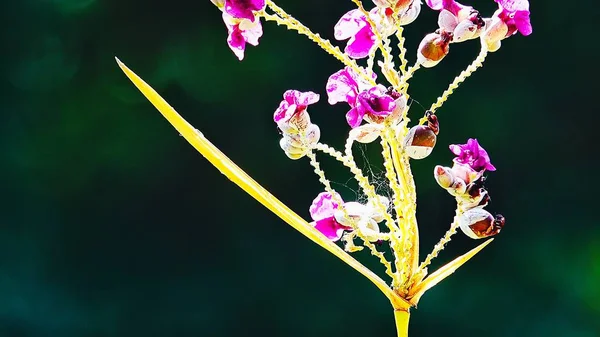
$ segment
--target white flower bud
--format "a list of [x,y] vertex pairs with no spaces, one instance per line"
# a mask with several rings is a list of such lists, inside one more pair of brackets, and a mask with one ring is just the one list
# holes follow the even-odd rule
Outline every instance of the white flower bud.
[[466,191],[467,184],[463,180],[459,178],[450,170],[452,169],[438,165],[434,169],[434,176],[436,181],[440,186],[448,191],[451,195],[455,196],[464,195]]

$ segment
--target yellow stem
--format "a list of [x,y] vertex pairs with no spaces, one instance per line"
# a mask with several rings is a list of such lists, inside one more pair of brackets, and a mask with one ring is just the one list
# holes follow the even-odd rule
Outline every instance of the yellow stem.
[[305,26],[299,21],[288,14],[285,11],[270,0],[267,0],[266,3],[268,7],[276,13],[276,15],[269,14],[263,11],[262,16],[269,21],[275,21],[277,24],[286,26],[289,29],[297,31],[298,33],[306,36],[327,52],[335,57],[345,65],[352,69],[369,83],[372,85],[376,84],[374,80],[369,76],[367,74],[364,69],[357,65],[355,61],[351,59],[336,46],[333,46],[330,41],[324,39],[318,34],[313,33],[309,28]]
[[457,76],[449,86],[431,107],[430,107],[429,111],[434,112],[443,105],[443,104],[454,91],[454,90],[458,88],[460,84],[464,81],[480,67],[482,66],[485,59],[488,53],[487,49],[482,45],[482,49],[476,59],[464,70]]
[[397,336],[400,337],[407,337],[408,335],[408,329],[410,316],[410,312],[406,309],[395,309],[394,312],[395,321],[397,330]]

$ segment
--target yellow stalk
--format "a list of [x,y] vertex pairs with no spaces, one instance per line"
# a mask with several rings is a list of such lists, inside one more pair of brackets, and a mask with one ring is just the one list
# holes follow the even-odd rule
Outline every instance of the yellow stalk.
[[408,335],[408,329],[410,316],[410,312],[407,310],[394,310],[394,315],[396,324],[397,332],[397,336],[400,337],[407,337]]

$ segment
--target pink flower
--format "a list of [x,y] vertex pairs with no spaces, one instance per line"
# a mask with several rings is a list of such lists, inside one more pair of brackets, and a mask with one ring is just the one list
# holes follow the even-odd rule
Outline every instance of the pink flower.
[[[309,209],[312,218],[314,221],[310,223],[319,231],[329,239],[333,241],[338,241],[342,236],[343,232],[352,230],[351,227],[344,226],[337,222],[334,216],[335,212],[340,206],[329,192],[321,192],[314,200]],[[336,200],[342,200],[340,196],[336,192]]]
[[532,34],[532,28],[530,20],[529,4],[528,0],[495,0],[499,5],[500,11],[495,13],[508,27],[508,32],[506,36],[513,35],[518,30],[522,35],[526,36]]
[[258,45],[258,41],[263,33],[261,24],[259,20],[253,21],[246,19],[238,19],[223,11],[223,19],[227,27],[229,35],[227,41],[230,48],[238,58],[240,61],[244,58],[244,54],[246,43],[248,43],[254,46]]
[[464,8],[470,8],[470,6],[466,6],[459,3],[453,0],[426,0],[427,5],[432,9],[440,11],[445,9],[446,10],[450,12],[455,16],[458,16],[460,11]]
[[253,11],[259,11],[265,8],[265,0],[225,0],[224,9],[225,12],[235,18],[240,19],[246,19],[255,22],[255,15]]
[[291,118],[305,111],[308,106],[319,101],[320,96],[313,92],[302,92],[295,90],[287,90],[283,96],[284,100],[280,104],[274,114],[274,120],[278,125],[289,122]]
[[476,139],[469,138],[466,144],[458,145],[450,145],[450,149],[457,157],[453,161],[458,164],[467,165],[475,171],[480,172],[487,170],[494,171],[497,169],[491,164],[489,156],[485,150],[481,147]]
[[346,114],[346,118],[349,125],[353,128],[358,127],[361,123],[365,115],[371,117],[385,117],[392,113],[396,105],[393,98],[386,93],[386,88],[380,85],[369,88],[369,85],[361,81],[356,73],[347,67],[329,76],[326,88],[328,95],[328,102],[333,105],[339,102],[346,102],[351,106],[351,110]]
[[338,40],[349,40],[344,51],[351,57],[358,59],[367,57],[372,48],[375,46],[376,38],[366,17],[360,10],[356,9],[350,11],[343,15],[335,26],[334,36]]
[[367,91],[360,92],[357,98],[355,106],[346,114],[346,118],[349,125],[353,128],[360,126],[361,123],[365,115],[370,116],[386,117],[392,113],[396,106],[395,100],[390,96],[386,94],[386,88],[380,85],[367,89]]

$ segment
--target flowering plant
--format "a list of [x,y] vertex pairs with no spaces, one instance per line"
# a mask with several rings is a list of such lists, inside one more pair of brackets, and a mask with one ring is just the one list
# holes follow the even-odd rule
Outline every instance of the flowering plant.
[[[342,15],[333,30],[336,40],[347,41],[344,51],[313,32],[270,0],[211,0],[221,11],[228,33],[227,43],[238,59],[244,59],[246,44],[257,46],[263,33],[261,20],[274,22],[309,38],[340,61],[344,67],[330,76],[325,86],[328,104],[346,103],[350,107],[345,117],[350,128],[344,149],[340,151],[320,142],[320,128],[311,122],[308,108],[320,100],[320,94],[288,89],[272,117],[281,133],[280,146],[288,157],[295,160],[307,157],[323,187],[308,209],[312,222],[305,221],[250,177],[187,122],[145,82],[117,59],[118,64],[129,78],[179,132],[193,146],[226,176],[295,229],[345,262],[376,285],[391,302],[395,314],[398,336],[408,336],[409,310],[416,306],[424,293],[444,279],[489,244],[492,238],[430,274],[428,268],[459,228],[466,235],[474,239],[488,238],[499,233],[505,222],[502,215],[493,215],[486,210],[490,197],[484,185],[486,172],[496,170],[488,154],[475,139],[469,139],[466,144],[450,145],[450,151],[456,156],[451,167],[437,165],[433,170],[434,179],[457,201],[456,215],[447,232],[422,262],[419,258],[419,239],[416,212],[416,190],[409,161],[425,158],[433,151],[440,129],[436,112],[461,83],[481,66],[489,53],[497,51],[502,41],[518,32],[527,36],[532,32],[528,0],[495,0],[500,8],[490,17],[485,19],[475,8],[450,0],[426,0],[427,6],[439,12],[437,25],[418,45],[415,65],[408,67],[403,28],[414,21],[421,11],[421,0],[373,0],[374,7],[367,11],[360,0],[352,0],[358,7]],[[410,108],[409,81],[417,69],[435,67],[448,54],[450,44],[479,39],[482,48],[475,60],[451,82],[449,86],[425,113],[416,125],[411,126],[408,114]],[[390,195],[378,195],[371,179],[355,162],[353,152],[354,143],[372,143],[379,139]],[[317,152],[331,156],[349,169],[366,197],[361,201],[344,201],[339,193],[333,189],[317,159]],[[349,253],[367,249],[385,266],[387,281],[354,259]],[[394,58],[390,39],[394,36],[397,40],[398,58]],[[376,71],[388,81],[388,87],[379,83]],[[389,247],[392,258],[387,257],[383,247]]]

